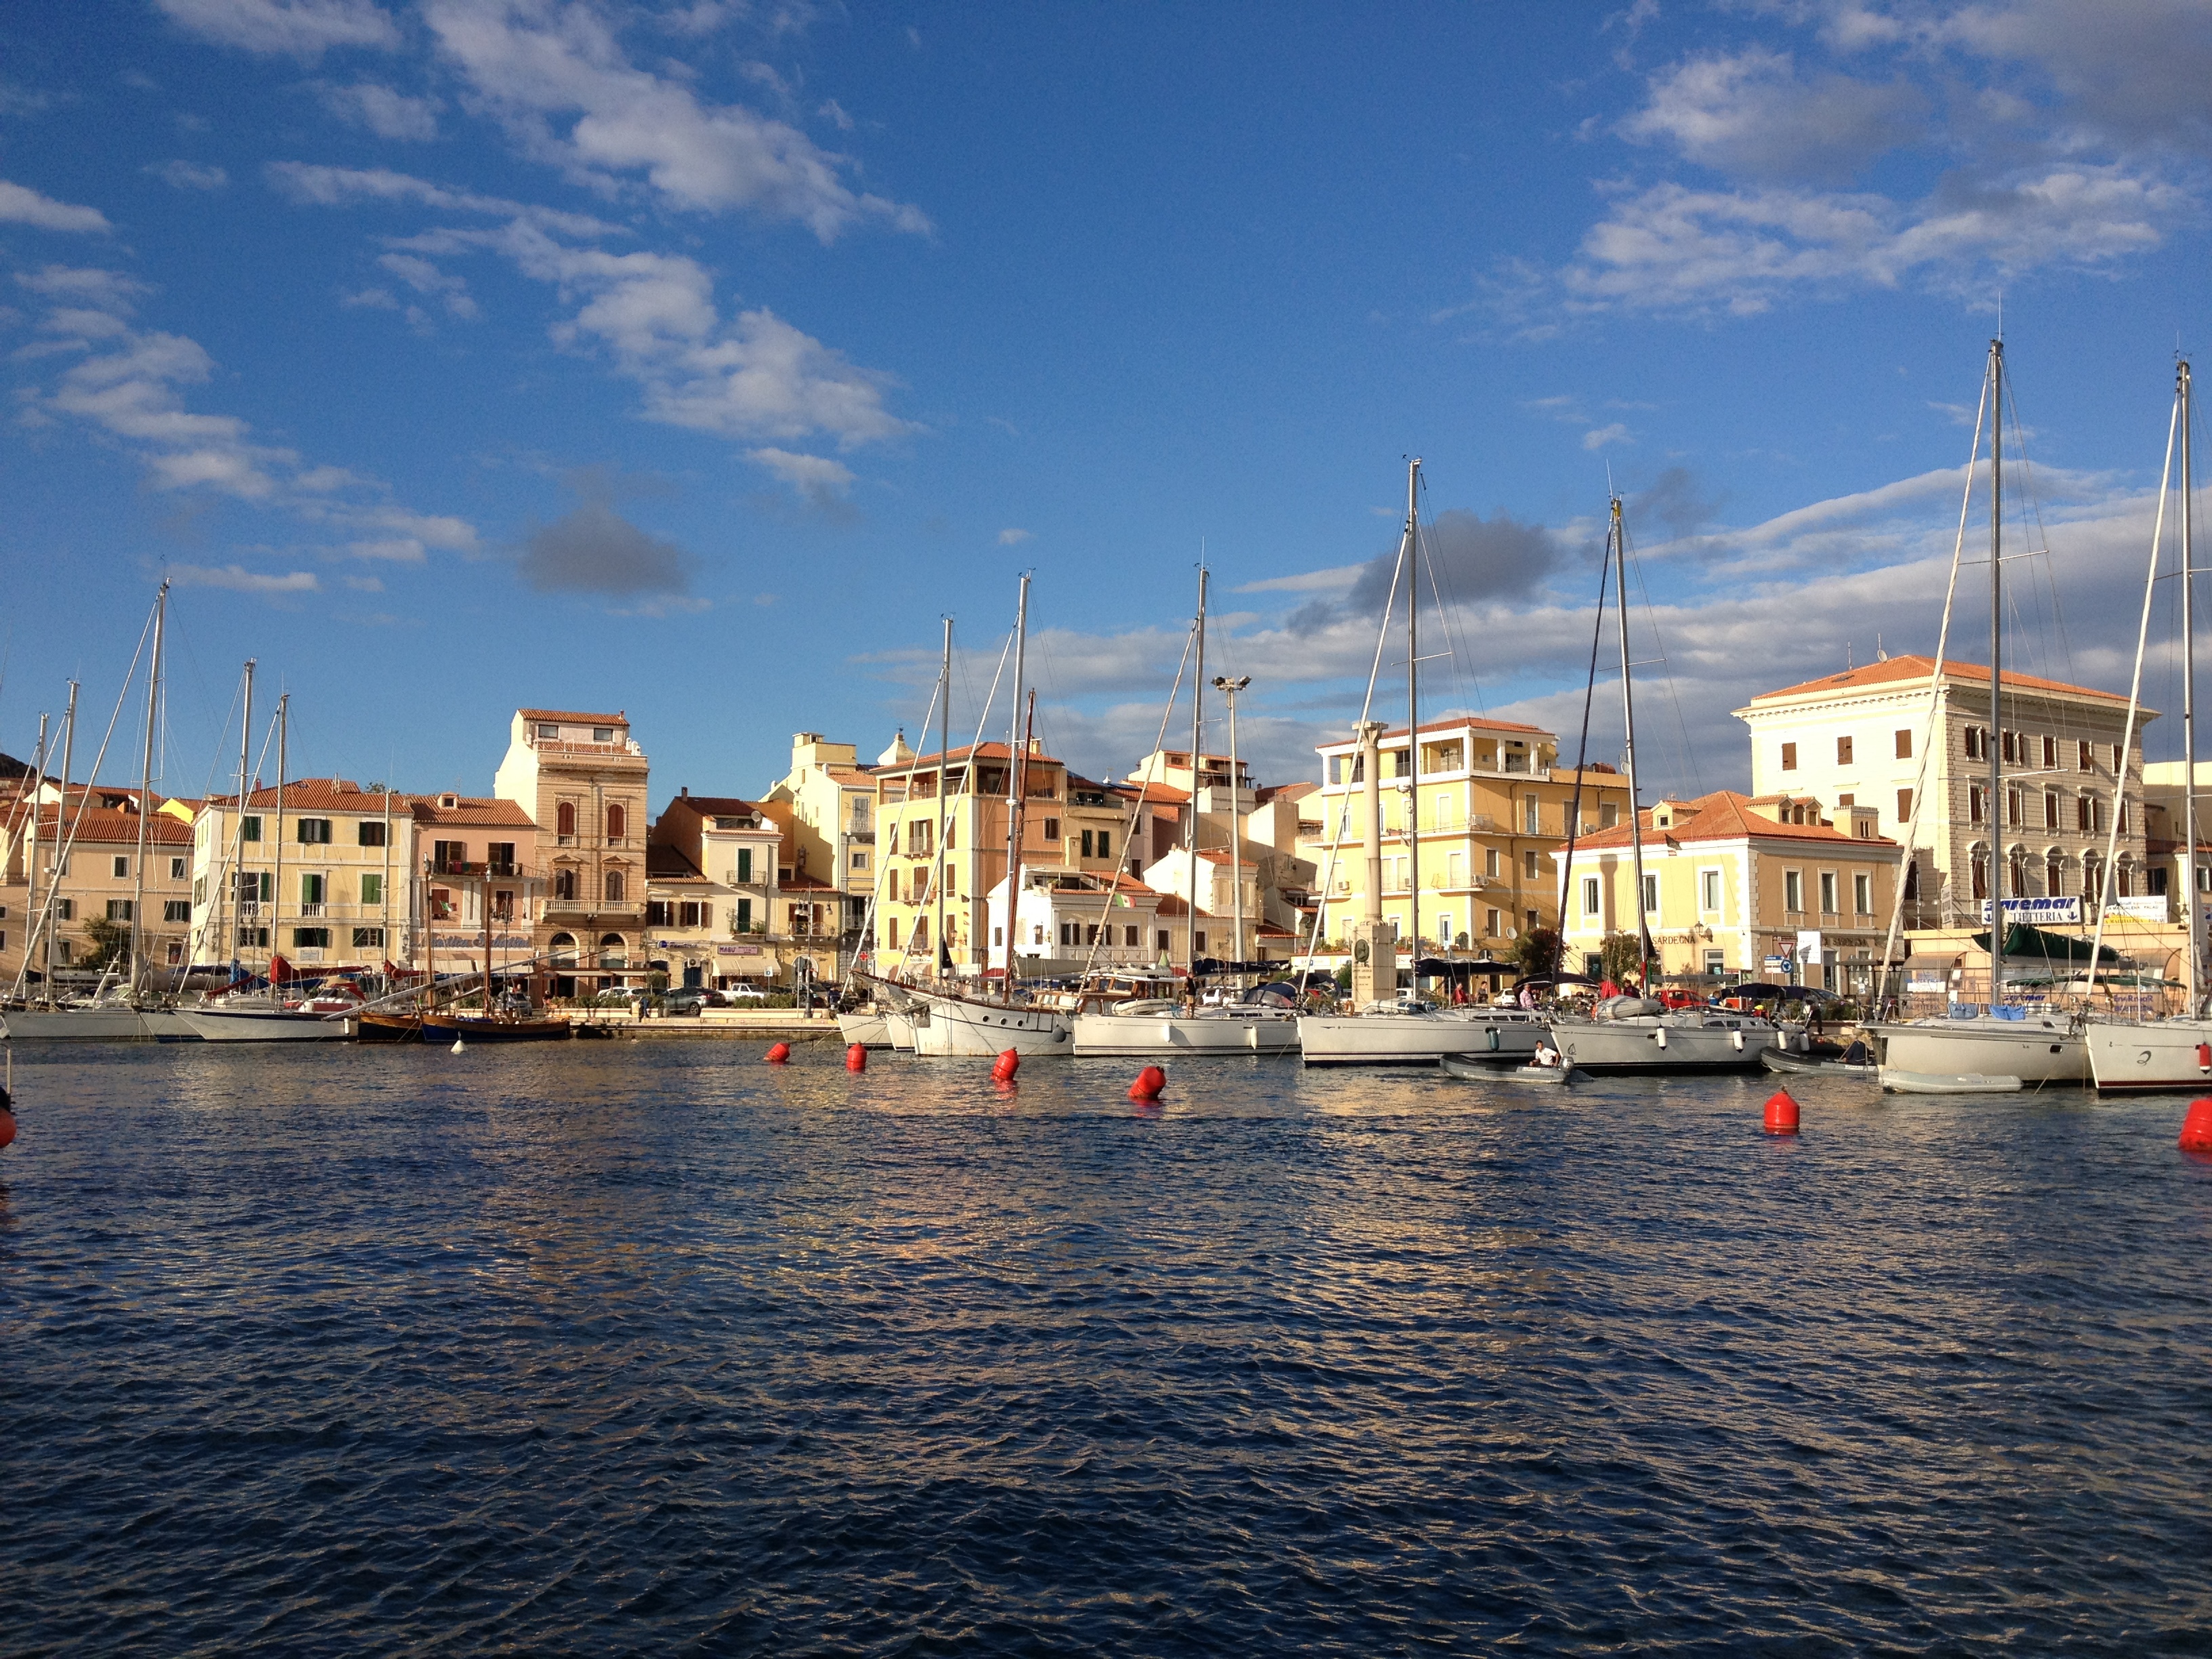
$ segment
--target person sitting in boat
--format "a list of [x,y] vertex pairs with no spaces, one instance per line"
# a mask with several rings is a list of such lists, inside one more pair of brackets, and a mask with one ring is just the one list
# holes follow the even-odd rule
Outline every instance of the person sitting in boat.
[[1540,1067],[1555,1068],[1560,1064],[1561,1057],[1559,1052],[1547,1040],[1540,1042],[1534,1051],[1532,1058],[1534,1064]]

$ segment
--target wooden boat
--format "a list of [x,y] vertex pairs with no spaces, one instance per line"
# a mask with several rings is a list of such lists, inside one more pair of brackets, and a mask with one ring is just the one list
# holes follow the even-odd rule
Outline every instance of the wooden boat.
[[1881,1085],[1886,1092],[1912,1094],[1986,1094],[2019,1092],[2025,1085],[2020,1076],[1972,1073],[1953,1075],[1915,1073],[1882,1066],[1879,1073]]
[[568,1040],[573,1035],[571,1024],[566,1017],[532,1018],[529,1017],[434,1012],[422,1016],[422,1041],[436,1042],[457,1037],[471,1042],[523,1042]]
[[418,1042],[423,1040],[422,1016],[418,1013],[381,1011],[368,1011],[355,1016],[353,1036],[356,1041],[367,1042]]

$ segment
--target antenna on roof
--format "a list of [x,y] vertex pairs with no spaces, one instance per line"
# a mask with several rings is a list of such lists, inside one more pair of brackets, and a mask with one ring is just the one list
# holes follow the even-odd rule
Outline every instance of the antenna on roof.
[[1878,631],[1877,641],[1876,662],[1885,662],[1888,659],[1887,652],[1883,647],[1881,635]]
[[1855,669],[1855,662],[1852,653],[1852,643],[1847,640],[1846,644],[1846,658],[1847,672],[1850,672]]

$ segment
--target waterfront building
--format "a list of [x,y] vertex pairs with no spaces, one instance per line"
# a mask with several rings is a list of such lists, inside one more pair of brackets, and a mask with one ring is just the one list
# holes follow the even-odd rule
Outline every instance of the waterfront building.
[[[58,979],[97,981],[98,970],[87,966],[101,953],[96,934],[118,928],[127,939],[139,901],[142,800],[137,789],[63,788],[49,779],[40,787],[15,789],[0,825],[0,991],[14,984],[38,919],[32,909],[32,845],[35,840],[38,910],[45,911],[49,890],[53,893],[52,964]],[[155,969],[178,969],[186,964],[191,929],[191,829],[158,807],[143,820],[145,842],[142,927],[147,961]],[[43,937],[33,953],[27,983],[38,984],[49,960]]]
[[[875,959],[881,971],[925,968],[935,951],[953,973],[973,975],[1004,960],[1006,916],[991,920],[988,895],[1006,879],[1008,747],[1003,743],[954,749],[943,757],[946,774],[942,799],[938,793],[939,757],[930,753],[878,765],[874,771],[881,867],[876,896]],[[1063,855],[1062,823],[1067,792],[1066,767],[1031,738],[1022,766],[1025,801],[1023,859],[1029,866],[1060,866]],[[945,938],[935,939],[936,896],[932,886],[941,835],[945,912]]]
[[[1387,730],[1381,736],[1382,909],[1385,921],[1406,939],[1413,857],[1419,851],[1422,952],[1442,948],[1504,955],[1528,929],[1558,926],[1559,875],[1554,860],[1565,843],[1570,808],[1579,797],[1582,826],[1593,833],[1624,822],[1629,797],[1626,778],[1603,765],[1581,772],[1559,766],[1555,734],[1533,726],[1461,714],[1421,726],[1417,812],[1411,803],[1407,728]],[[1364,780],[1357,738],[1319,746],[1323,777],[1316,789],[1297,798],[1297,857],[1310,867],[1325,939],[1340,947],[1366,913]]]
[[[2002,728],[1992,733],[1987,666],[1954,659],[1945,664],[1932,742],[1928,741],[1932,658],[1908,654],[1765,693],[1735,713],[1750,726],[1753,795],[1804,797],[1810,811],[1832,816],[1870,808],[1882,833],[1903,841],[1913,819],[1917,791],[1923,791],[1913,860],[1905,873],[1906,926],[1915,928],[1978,928],[1990,888],[1990,846],[1998,845],[2006,897],[2075,898],[2101,890],[2101,863],[2117,811],[2116,894],[2124,900],[2146,894],[2145,814],[2116,806],[2116,785],[2124,777],[2129,797],[2142,799],[2142,728],[2157,715],[2141,710],[2132,749],[2122,756],[2128,701],[2125,696],[2008,672]],[[1993,813],[1986,799],[1991,744],[2000,745],[2005,797]]]
[[[1259,960],[1258,936],[1266,921],[1255,861],[1246,858],[1234,865],[1227,850],[1203,848],[1197,854],[1198,914],[1193,942],[1198,960],[1242,961]],[[1188,850],[1179,849],[1152,864],[1144,873],[1145,884],[1188,904],[1194,897],[1191,889],[1192,857]],[[1168,948],[1174,961],[1186,966],[1189,949],[1182,933],[1170,931]],[[1235,938],[1237,887],[1242,880],[1243,934]]]
[[[1084,870],[1064,866],[1024,866],[1016,917],[1016,970],[1022,976],[1073,975],[1088,970],[1144,969],[1170,960],[1168,931],[1159,920],[1164,895],[1121,871]],[[1006,883],[1002,879],[988,893],[987,902],[993,938],[1004,937]]]
[[653,825],[648,848],[647,946],[649,968],[668,974],[670,983],[726,989],[788,981],[788,933],[776,929],[782,888],[778,882],[784,829],[763,805],[738,798],[692,796],[687,787],[665,808]]
[[[1656,974],[1790,979],[1854,994],[1866,994],[1882,950],[1904,848],[1879,832],[1872,807],[1845,807],[1839,823],[1830,822],[1808,797],[1781,795],[1759,799],[1724,790],[1692,799],[1664,799],[1642,814],[1643,921],[1656,955]],[[1569,899],[1564,934],[1568,963],[1594,975],[1605,936],[1636,933],[1638,915],[1631,829],[1626,822],[1577,839],[1563,882]]]
[[[468,973],[532,974],[541,970],[534,929],[550,884],[543,872],[540,830],[518,802],[445,792],[404,797],[411,834],[412,868],[423,872],[416,937],[399,942],[409,953],[387,957],[393,964],[419,970],[430,967],[441,976]],[[428,934],[435,956],[420,951],[416,940]],[[488,931],[491,960],[484,960]]]
[[[802,732],[793,735],[790,770],[767,790],[763,805],[788,809],[778,815],[787,830],[783,856],[796,881],[810,880],[839,898],[810,901],[831,906],[821,933],[855,938],[863,926],[877,876],[876,786],[871,769],[858,761],[855,744],[831,742],[817,732]],[[910,756],[901,732],[885,758]]]
[[513,716],[509,746],[495,777],[495,795],[517,804],[542,831],[538,871],[545,884],[545,902],[532,927],[533,949],[553,967],[555,994],[572,997],[642,980],[649,762],[632,736],[625,714],[522,708]]

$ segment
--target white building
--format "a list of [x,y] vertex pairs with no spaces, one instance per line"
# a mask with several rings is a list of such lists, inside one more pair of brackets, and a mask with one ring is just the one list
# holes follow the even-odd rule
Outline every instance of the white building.
[[[1095,969],[1145,969],[1166,960],[1170,948],[1180,951],[1179,936],[1171,948],[1160,921],[1162,895],[1125,874],[1078,872],[1064,868],[1024,866],[1015,921],[1016,970],[1018,975],[1060,975]],[[1004,967],[1006,883],[1001,878],[988,894],[990,936],[995,944],[989,967]]]

